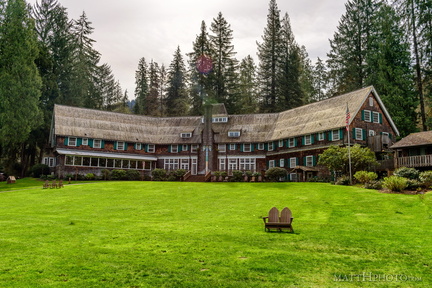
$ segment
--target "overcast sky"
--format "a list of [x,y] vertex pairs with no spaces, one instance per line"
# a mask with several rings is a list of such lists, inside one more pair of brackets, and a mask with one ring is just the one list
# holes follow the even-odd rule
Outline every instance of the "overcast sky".
[[[101,53],[101,62],[110,65],[116,78],[121,84],[122,88],[128,90],[129,99],[134,99],[135,79],[135,73],[140,58],[145,57],[148,64],[152,59],[160,65],[164,63],[167,68],[178,45],[184,55],[192,50],[192,45],[200,31],[202,20],[209,27],[214,18],[221,12],[233,31],[233,42],[238,61],[250,54],[256,61],[257,41],[261,42],[261,37],[266,26],[269,4],[270,0],[121,0],[57,0],[68,10],[69,18],[78,19],[84,10],[95,31],[91,36],[96,42],[93,47]],[[278,0],[277,2],[282,18],[287,12],[290,16],[292,29],[298,43],[305,46],[313,62],[319,57],[324,60],[329,49],[329,39],[332,39],[340,18],[344,13],[346,0]],[[37,0],[30,0],[29,3],[33,5]]]

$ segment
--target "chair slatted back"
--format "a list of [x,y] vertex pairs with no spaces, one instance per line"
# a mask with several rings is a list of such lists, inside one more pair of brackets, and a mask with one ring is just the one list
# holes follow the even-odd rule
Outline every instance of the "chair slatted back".
[[279,210],[275,207],[274,207],[270,209],[268,218],[268,222],[279,222]]
[[280,221],[282,223],[291,223],[292,218],[292,214],[291,210],[287,207],[286,207],[282,209]]

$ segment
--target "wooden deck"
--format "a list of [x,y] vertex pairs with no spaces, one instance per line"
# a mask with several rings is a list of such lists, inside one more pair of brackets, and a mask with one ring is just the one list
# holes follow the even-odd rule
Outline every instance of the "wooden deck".
[[421,155],[419,156],[399,157],[397,159],[397,167],[406,167],[410,168],[423,167],[432,167],[432,155]]

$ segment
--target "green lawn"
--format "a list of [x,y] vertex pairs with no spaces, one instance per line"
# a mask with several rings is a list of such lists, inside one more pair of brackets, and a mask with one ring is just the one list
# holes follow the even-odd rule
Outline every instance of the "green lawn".
[[[42,182],[24,178],[15,184],[0,183],[0,287],[325,287],[430,287],[432,280],[432,193],[421,197],[417,195],[386,194],[359,188],[316,183],[186,183],[164,182],[96,182],[88,184],[65,185],[64,189],[42,189]],[[273,205],[280,209],[287,205],[293,212],[295,234],[264,232],[262,218]]]

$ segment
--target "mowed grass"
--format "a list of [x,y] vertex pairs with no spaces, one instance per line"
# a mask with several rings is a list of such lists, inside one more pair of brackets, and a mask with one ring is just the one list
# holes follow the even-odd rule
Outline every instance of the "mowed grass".
[[[96,182],[88,184],[67,185],[62,189],[42,189],[42,182],[19,179],[14,191],[9,191],[12,185],[0,183],[0,287],[358,287],[430,287],[432,280],[432,195],[383,194],[373,190],[316,183],[186,183],[164,182]],[[286,205],[293,211],[295,233],[264,233],[262,218],[272,206],[282,209]],[[28,184],[23,190],[19,189],[20,182]]]

